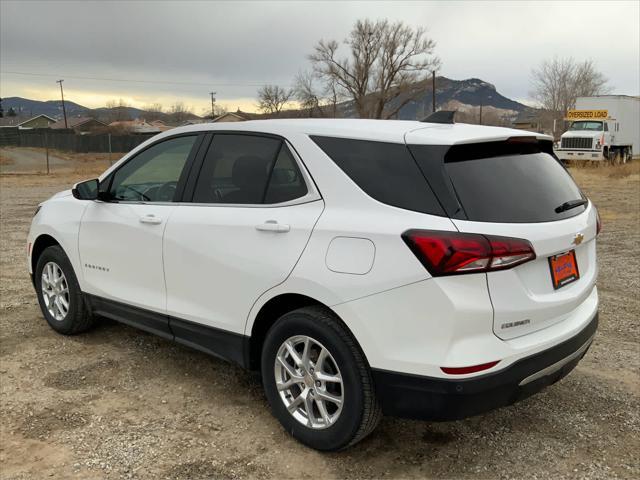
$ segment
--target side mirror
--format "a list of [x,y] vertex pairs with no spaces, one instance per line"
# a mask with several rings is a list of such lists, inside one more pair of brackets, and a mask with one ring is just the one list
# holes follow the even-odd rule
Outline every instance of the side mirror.
[[98,179],[91,179],[75,184],[72,190],[73,197],[80,200],[94,200],[98,199],[99,193],[99,183]]

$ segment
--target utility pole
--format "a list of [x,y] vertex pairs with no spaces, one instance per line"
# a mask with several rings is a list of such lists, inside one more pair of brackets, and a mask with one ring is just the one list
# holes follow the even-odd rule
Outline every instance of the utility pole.
[[211,100],[211,113],[212,121],[215,117],[215,99],[214,95],[218,92],[210,92]]
[[432,71],[432,112],[436,113],[436,82],[435,71]]
[[[479,124],[482,125],[482,121],[483,105],[484,102],[482,98],[480,102],[479,119]],[[490,95],[486,97],[489,102],[492,98],[492,95]]]
[[65,129],[67,129],[68,128],[66,112],[64,100],[63,88],[62,83],[64,80],[62,79],[55,82],[60,84],[60,85],[62,101],[63,117],[64,115]]

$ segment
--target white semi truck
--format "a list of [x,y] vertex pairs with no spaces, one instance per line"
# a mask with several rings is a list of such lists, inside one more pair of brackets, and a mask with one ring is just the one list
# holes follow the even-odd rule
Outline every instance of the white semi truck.
[[576,108],[567,112],[567,119],[570,123],[569,129],[561,137],[559,145],[555,152],[560,160],[572,160],[609,161],[613,163],[625,163],[640,154],[640,97],[621,95],[603,95],[590,97],[579,97],[576,101]]

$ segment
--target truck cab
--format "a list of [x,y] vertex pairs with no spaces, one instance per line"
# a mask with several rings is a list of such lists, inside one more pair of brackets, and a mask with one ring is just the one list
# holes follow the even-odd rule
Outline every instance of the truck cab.
[[579,120],[571,123],[569,129],[561,137],[560,144],[560,148],[556,149],[556,154],[560,160],[604,160],[608,158],[609,148],[611,141],[611,135],[609,131],[609,126],[607,120]]

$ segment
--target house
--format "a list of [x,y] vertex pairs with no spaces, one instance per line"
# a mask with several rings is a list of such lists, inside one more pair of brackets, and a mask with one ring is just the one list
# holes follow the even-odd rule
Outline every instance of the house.
[[252,120],[260,118],[255,114],[244,112],[239,109],[235,112],[228,112],[221,115],[210,121],[213,122],[235,122]]
[[149,123],[149,124],[156,128],[161,132],[174,128],[161,120],[154,120],[150,122]]
[[56,120],[44,114],[42,114],[32,117],[17,116],[13,117],[6,117],[0,118],[0,127],[16,127],[19,129],[47,128],[56,122]]
[[[76,133],[83,134],[89,133],[97,129],[106,127],[108,125],[92,117],[71,117],[67,119],[67,129],[73,129]],[[50,125],[50,129],[65,129],[65,120],[63,119]]]
[[239,109],[235,112],[228,112],[221,115],[213,119],[209,117],[205,118],[195,118],[187,120],[180,125],[182,126],[193,125],[205,123],[232,122],[236,122],[252,120],[256,119],[261,118],[259,115],[250,113],[244,112]]
[[108,125],[110,128],[123,130],[129,133],[134,134],[156,134],[161,132],[170,128],[165,125],[163,126],[167,128],[163,129],[159,126],[152,123],[148,123],[144,120],[140,119],[134,119],[136,120],[121,121],[117,121],[113,122]]
[[519,113],[517,117],[513,123],[513,127],[516,129],[529,131],[536,132],[542,132],[543,130],[542,124],[539,113],[534,111],[526,111],[526,110]]

